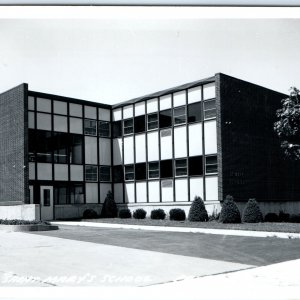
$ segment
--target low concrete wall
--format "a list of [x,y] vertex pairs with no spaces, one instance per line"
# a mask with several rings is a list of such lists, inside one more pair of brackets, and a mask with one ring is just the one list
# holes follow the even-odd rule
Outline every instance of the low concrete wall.
[[57,220],[61,219],[65,219],[82,218],[83,214],[83,212],[87,209],[92,209],[96,211],[99,216],[102,208],[102,204],[77,204],[75,205],[56,205],[55,208],[55,219]]
[[[147,213],[148,218],[149,217],[153,209],[158,209],[160,208],[164,210],[168,217],[169,211],[174,208],[179,208],[184,210],[186,214],[186,216],[188,216],[189,210],[192,202],[180,202],[172,203],[174,202],[170,203],[136,203],[118,204],[118,209],[125,208],[125,207],[130,209],[132,213],[137,209],[140,208],[144,209]],[[217,201],[209,201],[205,202],[205,206],[208,213],[208,215],[212,215],[215,212],[220,212],[221,207],[219,202]]]
[[4,206],[0,206],[0,219],[6,219],[10,220],[14,219],[23,220],[40,220],[40,210],[39,205],[35,204],[25,204],[23,205],[15,205],[7,206],[9,205]]
[[[258,202],[260,208],[264,216],[268,213],[274,213],[279,214],[280,211],[283,211],[284,213],[295,214],[300,214],[300,201],[286,201],[282,202],[272,201],[260,201],[262,202]],[[238,206],[241,213],[242,213],[247,202],[236,202]]]

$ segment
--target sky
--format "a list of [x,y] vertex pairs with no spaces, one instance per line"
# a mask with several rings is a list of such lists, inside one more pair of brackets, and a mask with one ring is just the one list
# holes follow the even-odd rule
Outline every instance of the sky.
[[60,95],[110,104],[114,104],[147,94],[211,76],[220,72],[285,93],[293,86],[300,88],[300,70],[299,66],[300,46],[300,19],[248,19],[222,18],[214,19],[196,18],[172,18],[172,14],[156,17],[152,10],[152,16],[145,18],[128,17],[120,18],[112,15],[104,18],[46,18],[6,19],[0,16],[0,93],[24,82],[28,83],[30,90]]

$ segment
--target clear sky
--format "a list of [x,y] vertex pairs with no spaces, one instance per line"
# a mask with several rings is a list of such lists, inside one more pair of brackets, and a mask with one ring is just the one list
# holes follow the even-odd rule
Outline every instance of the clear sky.
[[171,19],[166,13],[164,18],[129,18],[77,19],[0,19],[0,92],[27,81],[31,90],[55,94],[106,103],[113,104],[185,83],[208,77],[220,72],[252,82],[287,94],[290,86],[300,87],[300,19],[205,19],[197,18],[189,19],[183,18]]

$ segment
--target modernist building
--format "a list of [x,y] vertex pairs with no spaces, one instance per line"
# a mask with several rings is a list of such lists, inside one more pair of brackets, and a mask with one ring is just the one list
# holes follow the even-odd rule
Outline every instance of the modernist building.
[[196,194],[203,198],[209,212],[219,209],[221,200],[229,193],[239,202],[245,202],[252,196],[265,205],[269,203],[283,205],[288,202],[299,208],[300,190],[296,182],[299,166],[285,161],[273,129],[276,109],[280,107],[280,102],[286,95],[219,73],[212,77],[148,95],[113,106],[37,92],[29,90],[26,83],[0,94],[0,218],[53,219],[79,217],[88,206],[100,212],[108,190],[112,191],[116,202],[121,206],[126,205],[133,210],[140,206],[149,211],[155,207],[162,207],[167,211],[175,206],[187,210]]

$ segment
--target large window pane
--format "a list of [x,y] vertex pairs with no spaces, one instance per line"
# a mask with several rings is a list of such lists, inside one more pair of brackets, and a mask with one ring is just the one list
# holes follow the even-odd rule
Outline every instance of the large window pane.
[[57,163],[67,163],[68,161],[68,135],[65,133],[58,133],[54,132],[53,135],[53,142],[54,162]]
[[66,102],[58,101],[53,101],[54,109],[54,113],[56,114],[60,114],[67,115],[67,104]]
[[85,180],[91,182],[97,182],[98,178],[97,166],[86,165],[85,168]]
[[188,121],[189,123],[198,122],[202,121],[202,103],[200,102],[201,103],[197,103],[189,104],[188,107]]
[[161,178],[164,178],[173,177],[173,165],[172,160],[164,160],[160,162],[160,170]]
[[68,123],[67,117],[54,115],[54,121],[53,128],[54,126],[53,130],[59,132],[68,132],[68,128],[67,121]]
[[175,169],[176,167],[175,172],[176,176],[182,176],[187,175],[187,160],[185,159],[177,159],[175,162]]
[[93,135],[93,136],[97,135],[97,131],[96,120],[86,119],[84,121],[84,134],[89,135]]
[[148,122],[147,122],[148,124],[148,130],[150,130],[158,128],[158,114],[156,113],[152,113],[154,114],[150,114],[147,116]]
[[148,165],[148,177],[149,179],[154,178],[159,178],[159,162],[149,162]]
[[77,184],[75,185],[71,185],[70,188],[70,203],[73,204],[80,204],[84,203],[84,197],[83,184]]
[[70,163],[75,164],[82,164],[83,160],[82,158],[83,156],[82,150],[83,148],[83,137],[80,135],[71,135],[70,138]]
[[134,175],[134,165],[126,165],[125,168],[125,181],[134,180],[135,176]]
[[204,104],[204,117],[205,119],[212,118],[216,116],[216,101],[214,100],[208,100],[210,101],[205,101]]
[[99,177],[100,181],[104,182],[108,182],[111,181],[111,167],[107,166],[100,166],[99,169]]
[[135,117],[134,120],[134,132],[137,133],[144,132],[145,130],[145,115],[140,115],[142,116]]
[[129,134],[133,133],[133,119],[127,119],[129,120],[124,120],[123,122],[124,134]]
[[123,182],[124,177],[123,174],[123,169],[122,165],[117,165],[119,166],[114,166],[113,169],[114,170],[113,177],[115,183],[118,183]]
[[189,157],[189,175],[203,175],[203,165],[202,156],[196,156],[192,157]]
[[68,189],[66,185],[57,185],[55,186],[54,187],[54,200],[55,204],[59,205],[60,204],[68,204],[69,202],[69,200]]
[[46,130],[51,130],[51,115],[49,114],[41,113],[37,113],[37,129]]
[[53,145],[52,136],[51,132],[47,131],[36,131],[36,137],[35,142],[37,162],[47,162],[49,163],[53,161],[52,158],[52,153]]
[[117,122],[113,122],[113,137],[121,137],[122,135],[122,121],[115,121]]
[[110,137],[110,122],[104,121],[99,121],[98,124],[98,135],[101,137]]
[[139,163],[135,165],[135,179],[138,180],[142,180],[146,179],[146,163]]
[[175,108],[174,111],[174,125],[181,124],[186,122],[186,111],[185,107],[178,107],[180,108]]
[[47,99],[39,98],[37,98],[37,111],[44,112],[52,113],[51,112],[51,100]]
[[169,110],[161,111],[160,113],[159,120],[159,124],[160,128],[164,128],[169,127],[172,125],[172,113],[171,109]]
[[82,117],[82,105],[70,103],[69,106],[69,114],[72,116]]
[[82,134],[83,130],[83,128],[82,119],[78,118],[74,118],[70,117],[69,119],[70,125],[70,133]]
[[85,118],[94,119],[98,118],[97,117],[97,109],[96,107],[86,106],[85,107]]
[[35,110],[35,102],[34,97],[30,96],[28,98],[28,109],[31,110]]

